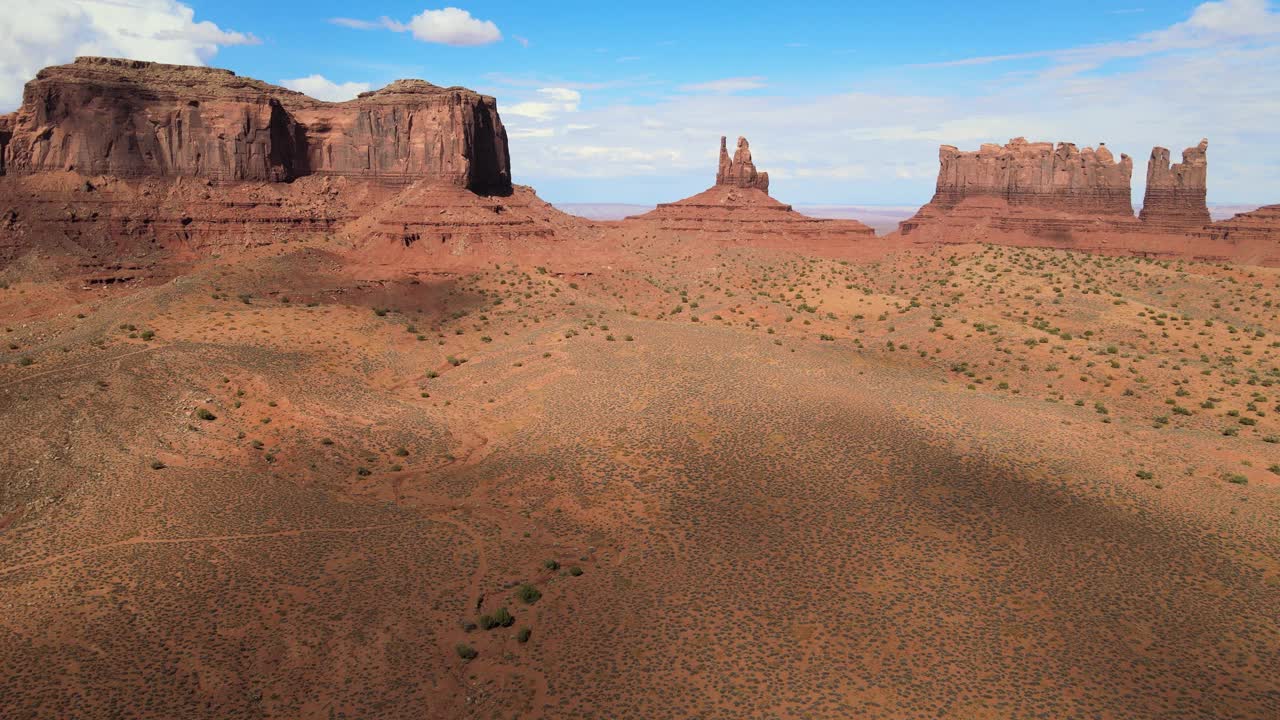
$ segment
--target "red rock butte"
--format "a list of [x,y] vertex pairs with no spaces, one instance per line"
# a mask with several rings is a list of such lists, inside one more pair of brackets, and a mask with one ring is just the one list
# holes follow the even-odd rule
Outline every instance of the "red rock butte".
[[292,239],[342,237],[372,257],[394,257],[398,263],[435,265],[462,254],[517,253],[536,243],[538,253],[562,231],[582,222],[548,206],[528,188],[512,185],[507,135],[493,98],[459,87],[440,87],[421,80],[400,80],[346,102],[332,103],[219,69],[83,56],[71,64],[46,68],[26,85],[21,108],[0,118],[0,169],[0,261],[29,249],[75,255],[84,267],[106,267],[126,259],[175,259]]
[[511,192],[508,140],[493,98],[459,87],[442,88],[420,80],[401,80],[347,102],[331,103],[219,69],[83,56],[71,64],[45,68],[25,88],[22,106],[12,118],[5,163],[6,173],[20,175],[59,171],[124,178],[157,177],[196,177],[219,181],[287,181],[311,175],[352,177],[399,185],[426,179],[491,195]]
[[1243,261],[1264,264],[1280,264],[1280,226],[1274,206],[1212,224],[1206,203],[1207,139],[1183,152],[1183,162],[1170,165],[1168,149],[1154,147],[1148,166],[1146,195],[1140,216],[1135,218],[1131,202],[1132,159],[1123,153],[1119,162],[1105,145],[1080,150],[1072,143],[1033,143],[1017,137],[1004,146],[985,144],[977,152],[963,152],[945,144],[939,151],[940,166],[934,198],[901,225],[896,235],[918,244],[986,242],[1015,245],[1056,247],[1096,252]]
[[780,243],[794,248],[796,242],[841,242],[874,237],[874,230],[858,221],[813,218],[795,211],[792,206],[778,201],[768,194],[769,173],[757,171],[747,138],[739,137],[733,158],[729,158],[725,138],[721,136],[719,164],[714,185],[702,192],[675,202],[660,204],[650,212],[628,218],[626,222],[647,224],[666,232],[704,234],[724,240],[745,239],[758,244]]

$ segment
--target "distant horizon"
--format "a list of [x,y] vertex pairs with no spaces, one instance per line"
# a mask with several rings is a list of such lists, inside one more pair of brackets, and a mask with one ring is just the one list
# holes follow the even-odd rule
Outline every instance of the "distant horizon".
[[1280,203],[1280,128],[1274,121],[1280,89],[1280,9],[1265,0],[1158,0],[1135,7],[1102,0],[1036,7],[1000,0],[977,7],[921,0],[869,7],[819,0],[780,14],[770,7],[724,2],[676,3],[663,0],[601,12],[597,4],[564,0],[552,14],[535,5],[485,1],[441,9],[406,0],[391,0],[366,9],[331,0],[264,4],[242,0],[60,0],[24,6],[24,22],[0,26],[0,113],[16,108],[25,83],[41,68],[88,54],[221,67],[326,100],[343,100],[408,76],[494,95],[509,133],[514,180],[565,202],[609,202],[619,195],[654,204],[700,192],[713,177],[719,136],[750,138],[759,168],[769,172],[775,196],[816,204],[921,205],[932,195],[939,144],[970,150],[1016,137],[1097,147],[1101,142],[1134,158],[1134,198],[1144,194],[1146,160],[1153,145],[1169,148],[1173,157],[1208,136],[1208,197],[1215,205]]

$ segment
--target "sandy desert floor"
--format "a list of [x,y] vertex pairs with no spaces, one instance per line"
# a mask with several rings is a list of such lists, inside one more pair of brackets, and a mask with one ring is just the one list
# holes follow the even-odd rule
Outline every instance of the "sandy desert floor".
[[181,277],[84,286],[27,261],[0,274],[0,715],[9,718],[1031,718],[1280,718],[1280,270],[970,245],[824,257],[746,248],[625,247],[619,260],[590,273],[496,262],[474,272],[404,275],[358,267],[326,244],[291,243],[203,261]]

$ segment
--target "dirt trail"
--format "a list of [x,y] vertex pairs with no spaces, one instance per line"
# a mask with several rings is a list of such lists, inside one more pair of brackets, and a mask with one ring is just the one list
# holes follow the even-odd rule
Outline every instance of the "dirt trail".
[[24,383],[36,378],[56,373],[94,366],[160,349],[164,346],[150,346],[145,348],[110,357],[83,363],[61,367],[34,373],[18,379],[0,383],[0,388],[5,388]]
[[298,537],[311,534],[332,533],[354,533],[378,530],[418,523],[425,520],[412,520],[400,522],[356,527],[326,527],[293,529],[262,533],[176,538],[148,538],[139,536],[120,541],[90,547],[11,566],[0,569],[0,577],[20,570],[52,564],[98,551],[138,545],[151,545],[208,543],[230,541]]

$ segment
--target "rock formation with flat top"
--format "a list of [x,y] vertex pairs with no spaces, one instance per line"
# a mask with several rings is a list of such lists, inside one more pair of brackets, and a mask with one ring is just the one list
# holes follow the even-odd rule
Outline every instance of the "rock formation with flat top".
[[1140,217],[1144,223],[1158,226],[1162,229],[1192,228],[1204,226],[1211,221],[1206,202],[1207,174],[1207,139],[1203,139],[1197,146],[1185,149],[1182,155],[1182,162],[1170,165],[1170,151],[1162,147],[1153,148],[1149,162],[1145,195]]
[[758,172],[753,162],[749,144],[745,137],[739,137],[734,155],[731,160],[727,150],[726,137],[721,136],[719,163],[715,185],[757,189],[765,193],[769,192],[769,180],[767,172]]
[[314,174],[353,177],[396,186],[424,180],[494,195],[511,192],[508,141],[493,99],[460,87],[442,88],[420,80],[402,80],[344,103],[329,103],[220,69],[84,56],[71,64],[45,68],[27,85],[4,156],[10,175],[60,171],[124,178],[197,177],[220,182],[252,181],[283,182]]
[[460,267],[490,257],[542,251],[543,245],[578,232],[579,220],[555,211],[527,188],[512,187],[506,133],[493,98],[459,87],[440,87],[421,80],[400,80],[346,102],[330,103],[220,69],[84,56],[70,64],[46,68],[25,86],[23,103],[16,113],[0,117],[0,154],[5,172],[0,179],[0,264],[31,251],[69,259],[80,268],[110,268],[126,258],[139,268],[292,240],[341,237],[368,258],[381,258],[407,266],[447,261]]
[[964,152],[945,144],[939,151],[940,169],[932,205],[951,208],[969,197],[982,196],[1003,200],[1012,205],[1026,205],[1077,213],[1131,215],[1130,192],[1132,160],[1125,154],[1118,163],[1104,144],[1096,150],[1089,147],[1079,150],[1073,143],[1030,143],[1019,136],[1005,145],[985,144],[977,152]]

